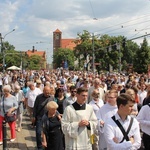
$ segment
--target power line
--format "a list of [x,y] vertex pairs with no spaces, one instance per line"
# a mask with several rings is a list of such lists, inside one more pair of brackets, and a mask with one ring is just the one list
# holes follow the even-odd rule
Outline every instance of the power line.
[[92,5],[91,0],[89,0],[90,6],[93,14],[93,18],[94,20],[98,20],[95,15],[94,10]]
[[[142,18],[144,18],[148,16],[150,16],[150,14],[146,15],[145,15],[132,20],[124,21],[126,22],[119,23],[115,25],[112,25],[108,27],[104,28],[100,30],[94,31],[96,32],[100,31],[104,31],[108,29],[112,28],[116,26],[120,26],[134,21],[138,20]],[[137,24],[138,24],[138,23],[137,22]]]
[[130,41],[144,37],[149,36],[150,34],[145,34],[147,35],[144,35],[130,39],[127,41]]

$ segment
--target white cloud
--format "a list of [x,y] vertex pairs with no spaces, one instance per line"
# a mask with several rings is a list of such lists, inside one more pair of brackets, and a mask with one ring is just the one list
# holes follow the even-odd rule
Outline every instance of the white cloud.
[[[7,36],[5,40],[7,40],[16,47],[17,50],[24,50],[31,49],[34,44],[36,49],[48,50],[52,55],[52,37],[53,33],[57,28],[61,30],[64,38],[76,38],[78,32],[82,32],[84,30],[88,30],[89,32],[93,32],[97,34],[107,34],[116,36],[118,35],[122,35],[130,38],[142,35],[146,33],[150,33],[149,22],[150,24],[150,9],[149,11],[150,4],[150,0],[124,0],[126,1],[118,0],[109,0],[105,1],[97,0],[57,0],[53,1],[49,0],[0,0],[0,18],[0,32],[4,35],[10,31],[15,27],[16,31]],[[97,20],[92,19],[97,17]],[[44,43],[40,43],[41,40]]]

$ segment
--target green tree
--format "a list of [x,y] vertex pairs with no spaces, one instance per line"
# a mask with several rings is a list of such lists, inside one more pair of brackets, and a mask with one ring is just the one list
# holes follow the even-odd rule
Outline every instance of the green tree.
[[129,65],[133,65],[134,60],[136,56],[137,51],[139,50],[139,45],[138,47],[137,43],[134,42],[129,40],[126,40],[126,42],[123,48],[122,55],[123,53],[122,58],[122,68],[123,70],[127,70],[127,69]]
[[66,60],[68,64],[69,69],[70,68],[74,67],[74,63],[75,59],[74,58],[74,54],[72,50],[68,49],[59,48],[58,51],[55,51],[53,57],[53,63],[56,69],[58,67],[63,67],[63,64]]
[[[101,70],[107,70],[111,69],[109,68],[110,64],[113,68],[114,69],[118,69],[119,59],[119,48],[117,48],[117,45],[120,45],[121,42],[120,42],[122,38],[121,36],[115,37],[107,35],[102,35],[99,40],[99,48],[95,50],[95,51],[96,62],[100,62],[100,64],[102,65],[98,66]],[[122,54],[121,49],[120,50],[120,54]]]
[[3,42],[3,47],[1,48],[5,51],[15,50],[15,47],[12,45],[7,41],[5,42]]
[[[121,70],[126,71],[128,67],[129,64],[133,64],[135,58],[137,57],[136,54],[139,48],[139,46],[135,43],[132,41],[128,40],[123,36],[115,36],[103,35],[99,38],[96,36],[93,37],[88,31],[84,30],[82,34],[78,34],[77,40],[74,42],[78,45],[75,48],[74,53],[77,60],[78,58],[79,64],[79,66],[83,66],[84,61],[87,60],[87,57],[91,58],[92,57],[93,49],[93,44],[94,46],[95,62],[101,64],[98,66],[96,66],[96,69],[100,71],[101,70],[107,70],[111,69],[108,67],[111,65],[113,68],[113,70],[118,70],[120,67],[121,64]],[[90,62],[92,66],[92,59],[90,59]],[[121,63],[120,61],[121,59]]]
[[43,64],[42,57],[37,55],[32,55],[34,56],[30,56],[28,59],[27,65],[27,69],[34,70],[39,70],[43,68]]
[[[99,49],[100,45],[100,39],[99,41],[98,36],[96,36],[93,34],[92,34],[85,30],[83,30],[83,33],[80,33],[76,35],[78,36],[75,42],[76,44],[76,46],[74,50],[74,54],[77,61],[78,59],[79,63],[79,68],[83,68],[85,60],[90,62],[87,62],[87,64],[91,64],[92,67],[92,63],[93,51],[94,49],[95,56],[97,51],[95,50]],[[90,58],[89,60],[87,59]]]
[[140,48],[138,50],[134,58],[134,66],[133,64],[134,68],[134,72],[135,71],[139,73],[144,73],[142,72],[146,73],[148,69],[148,64],[150,64],[150,49],[148,45],[147,39],[145,38],[144,37],[143,43],[142,43]]
[[[0,62],[3,66],[3,60],[5,64],[5,68],[7,68],[13,65],[20,67],[21,63],[21,53],[17,51],[13,50],[5,50],[4,55],[2,52],[0,55]],[[2,66],[1,69],[2,71]]]

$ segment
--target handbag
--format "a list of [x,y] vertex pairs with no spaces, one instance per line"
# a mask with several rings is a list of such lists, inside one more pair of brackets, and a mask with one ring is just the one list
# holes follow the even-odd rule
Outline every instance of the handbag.
[[16,114],[14,114],[14,113],[10,116],[9,117],[5,111],[4,106],[4,95],[2,99],[3,101],[3,107],[4,117],[5,121],[9,123],[10,122],[12,122],[16,120]]
[[12,116],[7,116],[7,114],[5,114],[5,121],[9,123],[10,122],[14,122],[16,119],[16,115],[14,114],[10,115]]

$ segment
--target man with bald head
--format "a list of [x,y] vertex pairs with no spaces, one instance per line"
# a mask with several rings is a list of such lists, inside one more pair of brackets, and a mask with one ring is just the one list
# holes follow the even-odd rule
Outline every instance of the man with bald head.
[[88,104],[92,99],[92,93],[95,89],[98,90],[99,94],[100,92],[99,97],[101,99],[103,99],[104,95],[104,89],[100,86],[101,84],[101,80],[99,78],[95,78],[95,80],[93,82],[93,86],[91,86],[88,90]]
[[33,118],[34,123],[36,119],[36,136],[37,148],[38,150],[42,150],[43,149],[41,136],[42,126],[42,118],[44,114],[46,111],[45,107],[46,105],[49,101],[53,101],[54,99],[51,95],[51,88],[49,86],[45,86],[43,90],[43,93],[37,96],[34,104],[33,114],[34,120]]

